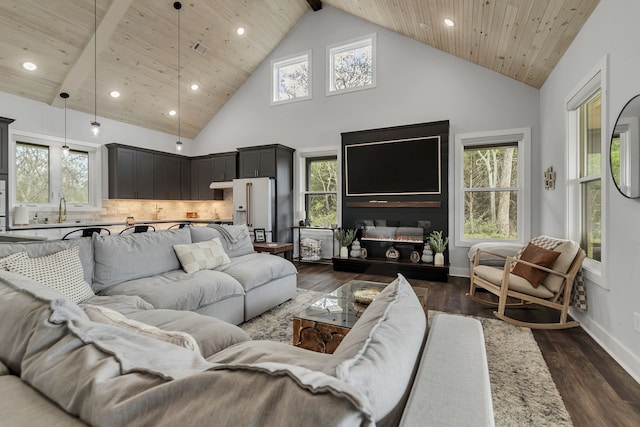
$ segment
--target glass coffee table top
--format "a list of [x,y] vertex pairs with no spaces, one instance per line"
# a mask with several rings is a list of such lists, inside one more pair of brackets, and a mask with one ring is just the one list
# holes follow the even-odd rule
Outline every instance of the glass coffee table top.
[[305,310],[297,314],[295,318],[351,329],[356,322],[368,306],[368,304],[357,302],[353,292],[364,290],[381,291],[385,288],[387,284],[378,282],[355,280],[351,280],[335,290],[315,302]]

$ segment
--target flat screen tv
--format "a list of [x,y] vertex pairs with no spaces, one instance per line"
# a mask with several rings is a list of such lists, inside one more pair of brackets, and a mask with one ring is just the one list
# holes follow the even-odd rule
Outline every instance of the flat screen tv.
[[344,145],[345,178],[346,182],[346,196],[376,196],[399,195],[432,195],[441,193],[441,145],[440,136],[414,138]]

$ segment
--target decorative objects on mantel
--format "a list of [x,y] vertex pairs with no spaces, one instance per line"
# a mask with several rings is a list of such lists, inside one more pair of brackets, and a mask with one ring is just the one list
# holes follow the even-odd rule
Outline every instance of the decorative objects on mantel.
[[434,259],[432,250],[430,244],[426,243],[424,246],[422,257],[422,261],[425,263],[432,263]]
[[556,174],[553,170],[553,167],[549,167],[544,173],[544,186],[545,190],[551,190],[555,189],[555,186]]
[[354,240],[351,247],[350,256],[354,258],[359,258],[361,255],[361,248],[360,243],[358,240]]
[[412,251],[410,255],[410,258],[411,262],[416,263],[418,263],[420,260],[420,255],[418,251]]
[[443,253],[448,243],[448,237],[443,238],[442,231],[432,231],[429,237],[429,243],[432,248],[436,253],[434,259],[434,265],[444,265],[444,257]]
[[349,254],[347,246],[352,243],[355,237],[356,233],[356,229],[345,229],[339,228],[334,231],[334,236],[340,245],[340,258],[348,258]]
[[398,260],[400,255],[398,250],[394,247],[392,246],[388,248],[385,254],[387,259],[392,260]]

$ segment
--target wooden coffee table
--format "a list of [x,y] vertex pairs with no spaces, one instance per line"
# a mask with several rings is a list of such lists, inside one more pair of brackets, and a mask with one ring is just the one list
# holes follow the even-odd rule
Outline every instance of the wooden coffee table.
[[[293,317],[293,345],[318,352],[333,353],[344,337],[354,325],[368,306],[355,301],[354,291],[365,289],[382,290],[387,284],[378,282],[355,280],[351,280],[315,302],[309,307]],[[413,289],[418,297],[427,316],[427,307],[428,289],[415,287]]]

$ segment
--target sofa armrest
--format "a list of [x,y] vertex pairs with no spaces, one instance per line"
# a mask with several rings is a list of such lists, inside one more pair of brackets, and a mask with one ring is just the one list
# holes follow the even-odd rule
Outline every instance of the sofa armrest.
[[406,427],[415,426],[494,426],[493,408],[489,375],[483,333],[481,323],[476,319],[455,315],[441,314],[434,317],[420,363],[401,421],[400,426]]

